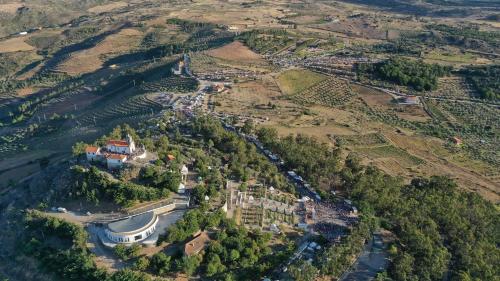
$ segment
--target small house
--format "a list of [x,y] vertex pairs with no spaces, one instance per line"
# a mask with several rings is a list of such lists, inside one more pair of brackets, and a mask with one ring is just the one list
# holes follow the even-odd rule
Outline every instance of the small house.
[[211,240],[206,231],[203,231],[198,235],[191,240],[186,243],[184,247],[184,255],[189,256],[195,255],[199,253],[205,249],[207,247]]
[[87,160],[92,162],[98,160],[98,159],[100,156],[100,149],[99,147],[91,146],[87,146],[85,150]]
[[418,96],[406,96],[403,100],[403,104],[408,105],[417,105],[421,102],[420,101]]
[[110,153],[106,155],[106,160],[107,168],[110,169],[114,169],[121,168],[123,165],[127,160],[127,155],[121,154]]

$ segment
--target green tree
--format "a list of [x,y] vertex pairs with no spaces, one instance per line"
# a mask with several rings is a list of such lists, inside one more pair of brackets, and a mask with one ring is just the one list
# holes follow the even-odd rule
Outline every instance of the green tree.
[[88,145],[86,143],[82,142],[76,142],[72,147],[72,155],[76,157],[84,154],[85,152],[85,150]]
[[291,266],[289,271],[291,276],[297,281],[308,281],[315,280],[319,274],[319,270],[308,262],[302,261],[299,264]]
[[150,261],[149,259],[143,256],[141,256],[135,261],[134,265],[134,269],[138,270],[139,271],[144,271],[149,267]]
[[163,275],[168,272],[172,269],[171,257],[161,252],[154,254],[151,258],[149,266],[154,273],[158,275]]
[[109,279],[109,281],[151,281],[150,277],[144,273],[136,272],[129,269],[126,269],[115,272]]
[[208,260],[206,272],[208,277],[212,276],[216,275],[216,274],[224,272],[225,268],[225,267],[222,263],[220,257],[216,254],[210,254]]
[[184,256],[181,261],[181,268],[183,272],[190,276],[192,275],[196,272],[199,267],[201,263],[201,257],[197,255],[192,255],[194,256]]

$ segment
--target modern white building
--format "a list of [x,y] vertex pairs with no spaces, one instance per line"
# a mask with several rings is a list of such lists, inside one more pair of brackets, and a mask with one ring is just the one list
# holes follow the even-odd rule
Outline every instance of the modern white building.
[[118,221],[112,222],[107,225],[105,229],[105,234],[107,238],[116,243],[133,243],[141,241],[147,238],[153,234],[156,228],[159,219],[157,215],[152,211],[134,216]]

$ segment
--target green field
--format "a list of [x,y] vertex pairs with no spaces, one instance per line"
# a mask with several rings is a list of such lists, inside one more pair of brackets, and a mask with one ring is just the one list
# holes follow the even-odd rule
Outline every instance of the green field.
[[296,94],[318,83],[327,79],[327,76],[321,74],[306,70],[298,70],[288,70],[283,72],[278,76],[277,80],[281,90],[286,94],[291,95]]

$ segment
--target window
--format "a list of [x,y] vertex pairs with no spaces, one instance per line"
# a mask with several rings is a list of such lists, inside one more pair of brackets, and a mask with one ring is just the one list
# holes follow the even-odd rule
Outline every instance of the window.
[[138,235],[134,237],[134,241],[135,239],[136,241],[142,239],[142,234],[140,235]]

